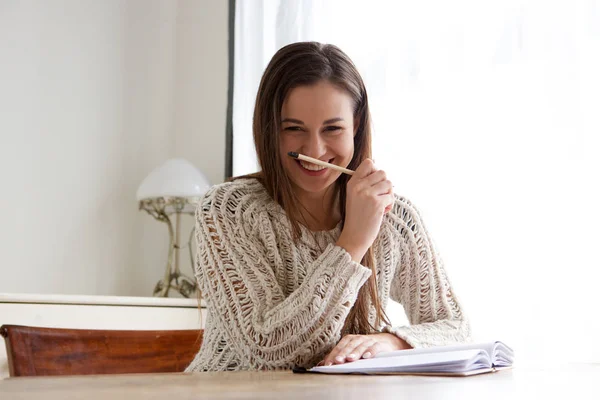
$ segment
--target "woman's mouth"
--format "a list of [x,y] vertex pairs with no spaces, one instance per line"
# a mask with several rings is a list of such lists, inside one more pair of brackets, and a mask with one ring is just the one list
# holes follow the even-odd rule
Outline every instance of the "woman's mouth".
[[[296,160],[297,164],[299,165],[303,172],[311,176],[319,176],[325,174],[325,173],[328,168],[323,166],[317,165],[306,161],[300,160]],[[333,158],[326,162],[332,163],[333,159]]]

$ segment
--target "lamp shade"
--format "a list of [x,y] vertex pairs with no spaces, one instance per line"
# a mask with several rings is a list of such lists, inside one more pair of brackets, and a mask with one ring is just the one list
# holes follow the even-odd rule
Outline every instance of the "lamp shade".
[[146,199],[162,197],[173,197],[196,198],[202,196],[209,189],[210,184],[204,174],[185,159],[171,159],[152,171],[142,182],[137,191],[136,197],[138,201]]

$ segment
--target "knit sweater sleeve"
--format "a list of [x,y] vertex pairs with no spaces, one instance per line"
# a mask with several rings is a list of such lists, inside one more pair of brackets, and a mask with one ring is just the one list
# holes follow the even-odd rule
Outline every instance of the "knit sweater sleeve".
[[196,236],[198,247],[196,274],[203,296],[219,329],[244,360],[244,364],[253,369],[270,369],[289,368],[294,365],[308,366],[316,362],[314,356],[335,345],[347,314],[356,300],[360,288],[372,273],[369,269],[351,260],[350,255],[341,247],[329,245],[306,270],[308,274],[296,290],[286,296],[277,281],[271,263],[280,257],[276,253],[279,246],[290,246],[294,243],[275,243],[274,233],[260,224],[260,205],[254,200],[249,200],[242,191],[230,189],[226,184],[208,193],[198,207],[196,214]]
[[399,263],[396,267],[390,290],[390,298],[402,304],[411,326],[386,326],[383,331],[394,334],[403,339],[414,348],[439,346],[463,343],[470,341],[470,325],[451,286],[442,261],[416,207],[408,199],[397,197],[393,211],[388,219],[398,236],[401,247]]

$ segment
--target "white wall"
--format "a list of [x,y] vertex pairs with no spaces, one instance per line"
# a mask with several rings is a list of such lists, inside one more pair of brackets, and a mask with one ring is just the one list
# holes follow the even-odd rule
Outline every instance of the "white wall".
[[174,130],[176,132],[175,151],[179,156],[192,160],[196,166],[206,173],[212,183],[220,182],[224,179],[226,114],[228,75],[228,0],[179,0],[177,32],[177,73],[174,84],[176,92]]
[[183,156],[203,170],[213,184],[223,180],[227,75],[227,1],[93,1],[4,1],[0,3],[0,180],[2,187],[0,198],[0,255],[0,292],[57,293],[119,295],[150,295],[156,281],[162,277],[166,256],[167,228],[137,209],[135,194],[138,185],[151,170],[169,158]]
[[[211,184],[222,182],[225,174],[225,139],[228,72],[228,0],[220,0],[198,1],[194,0],[179,0],[177,35],[177,72],[174,84],[176,93],[174,113],[175,150],[176,154],[191,161],[206,174]],[[189,232],[193,227],[193,218],[188,218],[182,221],[182,232]]]

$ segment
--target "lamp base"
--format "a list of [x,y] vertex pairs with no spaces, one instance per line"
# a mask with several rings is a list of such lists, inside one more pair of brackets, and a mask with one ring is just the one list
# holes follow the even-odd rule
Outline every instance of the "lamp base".
[[[193,215],[196,204],[191,200],[187,198],[177,197],[156,198],[144,199],[139,202],[139,208],[146,211],[155,218],[160,221],[166,223],[169,231],[169,250],[167,263],[165,273],[163,277],[156,285],[153,292],[154,297],[168,297],[169,292],[172,288],[186,298],[192,297],[198,288],[195,279],[190,278],[180,272],[179,263],[179,252],[187,246],[189,254],[190,264],[193,268],[193,253],[191,245],[194,229],[191,230],[187,244],[182,247],[179,243],[180,218],[182,214],[188,214]],[[173,212],[176,216],[175,227],[173,225],[170,216]]]
[[177,272],[170,273],[169,282],[165,282],[164,279],[157,282],[153,292],[153,296],[158,297],[168,297],[169,290],[174,290],[181,294],[182,296],[187,298],[194,297],[198,287],[196,282],[190,278]]

